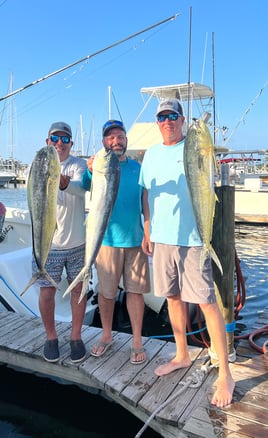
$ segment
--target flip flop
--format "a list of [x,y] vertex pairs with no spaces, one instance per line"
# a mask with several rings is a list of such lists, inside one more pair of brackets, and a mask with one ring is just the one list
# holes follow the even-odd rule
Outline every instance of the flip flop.
[[104,349],[99,353],[96,353],[92,351],[92,349],[91,348],[90,354],[95,357],[99,357],[103,355],[109,349],[113,343],[113,341],[109,342],[106,342],[100,341],[93,346],[98,350],[100,348]]
[[139,361],[134,360],[133,357],[138,354],[143,353],[145,353],[145,351],[144,347],[138,349],[136,348],[131,348],[130,363],[134,365],[138,365],[143,363],[147,361],[146,355],[145,354],[145,358]]

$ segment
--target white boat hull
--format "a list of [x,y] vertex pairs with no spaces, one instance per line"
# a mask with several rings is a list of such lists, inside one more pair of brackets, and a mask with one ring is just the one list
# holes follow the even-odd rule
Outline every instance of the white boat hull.
[[[31,224],[28,210],[23,210],[11,208],[7,208],[4,225],[4,229],[8,226],[13,227],[7,234],[5,238],[0,244],[0,307],[22,314],[29,314],[40,317],[39,307],[38,303],[39,297],[39,287],[35,284],[31,286],[23,296],[19,296],[32,275],[32,253]],[[71,310],[69,298],[61,298],[68,284],[67,278],[63,276],[63,278],[59,285],[59,289],[56,294],[55,320],[71,322]],[[94,304],[93,295],[88,301],[84,323],[88,325],[92,324],[97,304]],[[92,290],[95,285],[92,284]]]
[[[28,282],[32,275],[32,245],[30,216],[28,211],[14,208],[7,208],[4,225],[4,228],[11,225],[12,229],[7,234],[5,238],[0,244],[0,308],[5,308],[23,314],[29,314],[40,317],[39,307],[38,303],[39,297],[39,288],[36,284],[32,285],[21,297],[20,295],[25,286]],[[55,320],[71,322],[71,309],[68,297],[62,298],[63,295],[68,285],[67,279],[64,275],[59,285],[59,289],[56,293],[56,297]],[[96,293],[97,277],[95,268],[93,268],[93,276],[90,288],[92,288],[92,295],[88,300],[85,319],[84,323],[88,325],[92,324],[97,306]],[[150,294],[145,294],[145,304],[156,313],[159,313],[166,299],[155,297],[152,290]],[[151,284],[153,285],[151,261],[150,262]],[[118,285],[123,288],[123,284]]]
[[256,192],[243,189],[235,189],[235,221],[238,222],[268,224],[268,191],[264,190],[262,191],[260,190]]

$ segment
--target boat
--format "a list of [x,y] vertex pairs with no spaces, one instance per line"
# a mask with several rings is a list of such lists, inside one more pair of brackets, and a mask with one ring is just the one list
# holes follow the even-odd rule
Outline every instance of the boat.
[[[28,282],[32,275],[32,240],[30,214],[28,210],[19,209],[7,207],[2,231],[0,234],[0,309],[16,312],[23,315],[30,315],[40,317],[38,302],[39,298],[39,288],[37,284],[33,284],[21,297],[22,290]],[[68,298],[61,298],[68,285],[67,279],[63,276],[62,280],[59,285],[59,290],[56,294],[55,320],[71,322],[71,310]],[[87,304],[84,324],[88,325],[92,324],[97,306],[96,298],[93,290],[95,286],[93,273],[89,288],[87,295]]]
[[12,173],[7,171],[4,169],[0,168],[0,187],[3,187],[11,181],[16,177],[16,175]]
[[[235,222],[239,223],[258,224],[268,224],[268,150],[230,150],[223,142],[223,146],[218,145],[214,135],[213,136],[215,155],[219,166],[216,184],[221,185],[222,165],[227,166],[230,178],[227,184],[235,186],[235,203],[234,207],[235,217]],[[155,98],[159,101],[165,98],[178,98],[181,102],[186,116],[185,133],[190,122],[194,117],[205,120],[210,129],[215,133],[216,129],[210,119],[213,112],[213,106],[214,92],[210,87],[198,83],[192,82],[190,83],[141,88],[140,92],[145,95],[149,95],[137,120],[147,107],[151,99]],[[128,156],[141,162],[146,150],[153,145],[162,142],[162,138],[156,122],[142,122],[136,121],[131,127],[128,132]],[[192,114],[194,110],[193,103],[195,103],[195,108],[196,114]]]
[[11,169],[6,164],[0,156],[0,187],[3,187],[15,178],[16,176],[15,172]]
[[268,150],[239,150],[235,151],[229,150],[229,152],[224,154],[218,161],[219,165],[228,167],[229,179],[228,184],[234,186],[235,190],[235,221],[239,223],[268,225]]
[[[21,292],[32,276],[32,238],[30,214],[28,210],[9,207],[6,207],[3,229],[0,232],[0,310],[6,310],[16,312],[23,315],[30,315],[40,317],[40,313],[38,304],[39,296],[39,288],[37,284],[33,284],[21,297]],[[88,286],[86,312],[84,320],[84,325],[93,325],[98,318],[97,285],[97,277],[95,268],[93,266],[91,279]],[[56,294],[55,320],[71,322],[71,310],[68,297],[63,298],[64,292],[68,286],[66,276],[64,276],[59,284],[59,290]],[[165,299],[154,297],[153,292],[145,295],[145,305],[155,313],[159,314],[165,302]],[[121,305],[125,306],[123,297],[124,293],[122,282],[118,285],[117,308]]]

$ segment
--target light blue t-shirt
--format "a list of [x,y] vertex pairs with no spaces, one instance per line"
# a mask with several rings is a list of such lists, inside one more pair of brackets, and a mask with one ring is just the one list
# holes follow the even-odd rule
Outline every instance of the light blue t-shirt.
[[[140,165],[138,162],[131,159],[127,159],[124,161],[120,161],[120,182],[117,196],[102,244],[106,246],[119,247],[127,248],[140,246],[142,241],[143,235],[142,212],[142,187],[138,184],[140,169]],[[84,188],[88,190],[90,189],[92,176],[88,170],[84,173],[82,183]]]
[[141,167],[139,182],[140,185],[148,190],[148,197],[150,212],[151,236],[151,241],[164,244],[184,246],[202,246],[196,223],[190,195],[187,184],[184,168],[183,158],[184,140],[174,145],[168,147],[163,144],[156,145],[148,149],[145,154]]

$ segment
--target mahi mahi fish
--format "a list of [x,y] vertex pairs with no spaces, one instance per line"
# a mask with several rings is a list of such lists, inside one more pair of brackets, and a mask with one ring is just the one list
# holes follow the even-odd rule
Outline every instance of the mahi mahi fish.
[[21,295],[33,284],[40,278],[47,279],[54,287],[58,287],[46,271],[45,266],[52,242],[53,237],[56,227],[56,216],[57,196],[59,185],[61,169],[58,154],[55,148],[46,146],[39,150],[36,154],[31,166],[27,183],[27,198],[32,227],[32,235],[33,255],[35,259],[38,270],[32,277],[21,294]]
[[216,163],[211,135],[208,128],[202,119],[198,120],[194,120],[188,129],[185,141],[184,150],[184,165],[187,182],[191,197],[193,208],[200,237],[203,244],[203,250],[201,255],[200,266],[202,271],[206,256],[210,255],[222,274],[223,272],[222,267],[219,259],[211,244],[213,229],[213,224],[215,212],[215,208],[217,197],[214,188],[214,176],[216,167]]
[[91,269],[101,246],[102,242],[107,226],[116,198],[118,190],[120,178],[120,167],[118,158],[113,151],[106,151],[103,149],[94,156],[91,187],[89,212],[86,221],[86,239],[85,264],[81,271],[65,291],[63,297],[67,295],[80,281],[84,281],[79,299],[79,304],[87,291],[88,284],[91,274]]

